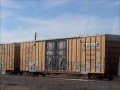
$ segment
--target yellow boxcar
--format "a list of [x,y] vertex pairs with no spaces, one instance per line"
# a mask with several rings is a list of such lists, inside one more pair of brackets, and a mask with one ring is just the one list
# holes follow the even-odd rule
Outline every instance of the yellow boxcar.
[[38,41],[22,42],[21,45],[21,59],[20,57],[21,62],[20,67],[21,71],[39,72],[52,73],[63,73],[82,74],[103,74],[107,73],[112,74],[117,74],[118,72],[118,67],[120,52],[120,35],[109,35],[106,34],[102,35],[85,36],[79,37],[63,38],[44,40]]
[[118,66],[120,54],[120,35],[109,35],[105,34],[105,35],[86,36],[75,38],[71,38],[67,39],[67,71],[70,72],[78,73],[82,74],[86,74],[90,73],[95,74],[112,74],[117,75],[118,73]]
[[18,43],[11,43],[9,44],[0,44],[0,70],[2,71],[6,71],[6,73],[14,73],[12,72],[17,73],[18,73],[20,69],[20,44]]
[[67,39],[67,44],[68,42],[67,49],[67,56],[68,68],[67,70],[71,72],[78,72],[82,74],[93,73],[104,73],[105,63],[104,64],[105,58],[105,35],[99,35],[95,36],[88,36],[75,38],[71,38]]

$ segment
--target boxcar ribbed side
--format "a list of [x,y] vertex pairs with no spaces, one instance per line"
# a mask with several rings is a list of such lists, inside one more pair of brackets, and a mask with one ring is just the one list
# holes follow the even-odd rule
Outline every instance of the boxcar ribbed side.
[[0,67],[1,71],[12,72],[16,71],[17,73],[19,71],[20,67],[20,44],[18,43],[12,43],[10,44],[0,44]]
[[67,68],[67,70],[71,72],[77,72],[82,74],[93,73],[104,73],[104,66],[105,50],[105,35],[100,35],[98,36],[90,36],[86,37],[74,38],[67,39],[67,65],[68,63]]
[[34,42],[36,41],[33,41],[29,42],[22,42],[21,44],[21,48],[20,53],[21,51],[20,60],[21,60],[20,65],[20,69],[21,71],[34,72],[38,72],[46,70],[45,69],[45,43],[46,42],[42,41],[37,42],[39,41]]

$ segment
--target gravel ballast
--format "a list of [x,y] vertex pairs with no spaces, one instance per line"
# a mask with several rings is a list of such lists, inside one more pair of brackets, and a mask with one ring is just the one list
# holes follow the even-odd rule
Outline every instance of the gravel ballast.
[[0,90],[120,90],[120,82],[110,81],[102,81],[88,80],[76,79],[60,78],[44,77],[39,77],[23,76],[7,75],[0,75]]

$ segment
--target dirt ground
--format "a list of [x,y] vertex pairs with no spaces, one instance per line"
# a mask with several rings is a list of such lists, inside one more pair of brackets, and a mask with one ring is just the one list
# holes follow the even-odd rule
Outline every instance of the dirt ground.
[[45,77],[39,77],[23,76],[7,75],[0,75],[0,90],[120,90],[120,82],[110,81],[101,81],[89,80],[77,79],[61,78]]
[[0,90],[30,90],[30,88],[26,86],[24,86],[22,85],[23,86],[18,85],[14,85],[10,84],[12,85],[6,85],[8,84],[5,85],[1,84],[0,86]]

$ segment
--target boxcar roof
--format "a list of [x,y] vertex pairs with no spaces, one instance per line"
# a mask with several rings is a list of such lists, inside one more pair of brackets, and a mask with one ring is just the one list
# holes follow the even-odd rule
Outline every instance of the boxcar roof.
[[[39,40],[36,40],[36,42],[38,42],[42,41],[40,42],[45,41],[55,40],[68,39],[81,38],[88,37],[101,36],[112,36],[110,37],[114,36],[113,37],[115,36],[120,37],[120,35],[107,34],[97,34],[93,35],[86,35],[74,37],[70,37],[60,38],[52,38]],[[35,40],[31,40],[29,41],[23,41],[19,43],[31,42],[35,42]],[[5,44],[20,44],[18,43],[14,42],[16,43],[2,43]],[[0,43],[0,45],[1,45],[1,44]]]

